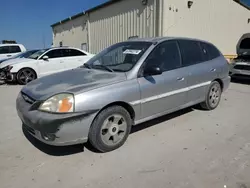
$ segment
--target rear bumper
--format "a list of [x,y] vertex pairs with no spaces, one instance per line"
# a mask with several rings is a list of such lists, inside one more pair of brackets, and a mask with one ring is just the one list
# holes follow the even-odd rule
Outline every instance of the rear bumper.
[[222,78],[223,86],[223,91],[226,91],[229,87],[231,81],[231,77],[229,76],[227,77],[223,79]]
[[33,110],[36,103],[30,104],[24,100],[24,99],[20,93],[16,101],[16,107],[18,115],[23,123],[23,128],[30,134],[42,142],[51,145],[58,146],[71,145],[81,143],[85,143],[88,139],[89,129],[97,111],[86,112],[82,113],[60,114],[54,114],[42,112],[37,110]]

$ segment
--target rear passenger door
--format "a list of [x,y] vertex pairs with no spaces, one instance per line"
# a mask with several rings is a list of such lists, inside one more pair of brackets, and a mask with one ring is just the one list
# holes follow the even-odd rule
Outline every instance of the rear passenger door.
[[88,55],[87,57],[85,53],[84,53],[79,50],[75,49],[65,49],[66,56],[65,61],[66,59],[67,63],[65,63],[65,69],[71,69],[76,68],[82,65],[88,60]]
[[207,47],[206,43],[202,43],[198,41],[186,40],[179,40],[178,42],[179,44],[182,56],[182,63],[183,67],[185,67],[189,75],[188,76],[187,85],[188,83],[188,101],[190,104],[194,104],[200,102],[202,102],[205,98],[206,93],[207,89],[211,82],[212,81],[217,78],[216,69],[216,63],[210,59],[209,49]]

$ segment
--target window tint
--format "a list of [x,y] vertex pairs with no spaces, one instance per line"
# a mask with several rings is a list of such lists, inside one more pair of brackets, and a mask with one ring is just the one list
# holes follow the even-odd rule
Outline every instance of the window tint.
[[148,64],[145,66],[158,65],[163,71],[167,71],[175,69],[180,67],[181,65],[181,59],[178,47],[177,42],[173,41],[169,41],[158,45],[154,50],[149,56],[146,63]]
[[68,57],[69,56],[85,56],[86,54],[78,50],[72,49],[67,50],[69,51]]
[[48,56],[50,58],[48,59],[54,58],[58,58],[63,57],[63,53],[61,49],[54,49],[56,50],[52,50],[46,53],[44,56]]
[[187,66],[197,64],[202,62],[203,60],[201,46],[200,48],[199,42],[188,40],[180,40],[179,42],[180,48],[182,55],[182,62],[183,66]]
[[21,50],[19,46],[9,46],[9,53],[17,53],[21,52]]
[[5,54],[9,53],[9,49],[8,46],[3,46],[1,47],[0,48],[0,54]]
[[201,43],[202,53],[203,51],[204,60],[207,60],[205,61],[211,60],[220,56],[220,52],[212,45],[207,43],[201,42],[200,45]]

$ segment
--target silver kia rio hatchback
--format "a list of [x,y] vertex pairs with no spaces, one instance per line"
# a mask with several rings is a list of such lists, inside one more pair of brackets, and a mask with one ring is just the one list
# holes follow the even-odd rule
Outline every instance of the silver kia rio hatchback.
[[207,110],[214,110],[220,102],[222,92],[228,88],[230,83],[229,66],[225,58],[215,46],[207,42],[194,39],[169,37],[165,38],[135,39],[113,45],[100,52],[81,67],[71,70],[51,75],[35,80],[24,86],[17,98],[16,105],[18,114],[23,123],[23,128],[34,137],[47,144],[57,146],[84,143],[88,141],[97,149],[102,152],[112,151],[122,146],[128,137],[132,126],[196,104]]

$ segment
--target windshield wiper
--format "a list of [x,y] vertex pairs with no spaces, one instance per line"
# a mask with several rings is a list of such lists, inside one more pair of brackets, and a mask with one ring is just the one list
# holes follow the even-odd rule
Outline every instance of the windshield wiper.
[[114,70],[105,65],[99,64],[98,65],[94,65],[95,67],[99,67],[103,68],[108,71],[110,72],[114,72]]
[[88,68],[86,69],[91,69],[91,66],[89,64],[85,63],[84,65],[83,63],[83,67]]

